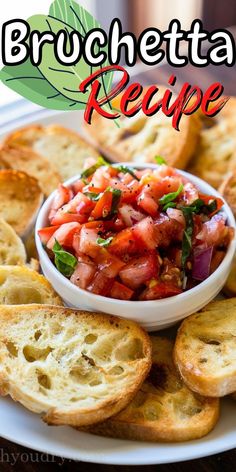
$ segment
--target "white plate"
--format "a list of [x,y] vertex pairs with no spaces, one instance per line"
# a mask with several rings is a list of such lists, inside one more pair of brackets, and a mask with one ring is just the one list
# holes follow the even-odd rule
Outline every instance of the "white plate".
[[[215,429],[203,439],[188,442],[168,444],[126,441],[99,437],[76,431],[68,427],[49,427],[42,422],[38,415],[31,413],[19,405],[7,398],[0,398],[0,436],[24,446],[50,454],[72,459],[98,463],[124,465],[138,465],[167,463],[194,459],[218,453],[236,447],[236,402],[228,398],[222,401],[221,417]],[[45,110],[39,110],[2,128],[1,140],[4,134],[20,126],[36,122],[46,124],[55,122],[79,131],[82,116],[81,112],[74,112],[56,113]]]

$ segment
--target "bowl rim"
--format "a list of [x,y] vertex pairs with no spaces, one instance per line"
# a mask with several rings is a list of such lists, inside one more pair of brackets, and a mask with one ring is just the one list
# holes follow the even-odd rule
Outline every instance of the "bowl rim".
[[[166,305],[176,301],[184,301],[186,298],[197,295],[209,284],[214,282],[217,278],[220,271],[232,261],[236,248],[236,239],[234,236],[229,245],[227,251],[223,260],[217,268],[208,278],[201,282],[196,286],[182,293],[166,298],[154,300],[122,300],[104,296],[90,292],[75,285],[63,275],[57,269],[50,259],[41,242],[37,231],[45,226],[42,223],[46,216],[57,190],[55,189],[45,201],[39,211],[36,222],[35,229],[35,240],[38,253],[44,264],[48,264],[50,270],[53,275],[59,282],[64,283],[66,287],[77,295],[83,296],[86,294],[87,299],[93,301],[99,300],[111,305],[116,305],[117,303],[122,306],[129,305],[135,308],[135,304],[140,307],[140,304],[150,307]],[[236,224],[234,216],[229,206],[221,194],[208,183],[196,176],[186,171],[176,168],[177,171],[200,189],[205,188],[204,192],[209,195],[213,195],[223,200],[224,204],[220,211],[226,215],[228,225],[232,227],[236,230]],[[158,164],[148,163],[140,163],[122,162],[123,165],[138,169],[143,169],[147,168],[154,169],[158,168]],[[79,178],[79,174],[64,182],[63,185],[68,186],[74,183]],[[114,163],[113,166],[119,166],[121,163]]]

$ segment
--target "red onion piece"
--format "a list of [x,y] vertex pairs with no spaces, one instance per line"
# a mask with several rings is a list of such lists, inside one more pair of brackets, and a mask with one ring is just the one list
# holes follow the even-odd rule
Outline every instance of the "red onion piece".
[[193,263],[192,274],[193,279],[202,281],[206,279],[209,276],[210,272],[210,267],[213,251],[213,246],[209,247],[199,251],[199,249],[194,251],[193,259]]

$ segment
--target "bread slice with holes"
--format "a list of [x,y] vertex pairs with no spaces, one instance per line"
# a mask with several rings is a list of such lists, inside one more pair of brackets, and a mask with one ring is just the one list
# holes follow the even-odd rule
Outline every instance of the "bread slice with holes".
[[223,290],[224,294],[230,297],[235,297],[236,295],[236,256],[234,256],[234,257],[230,271],[229,275],[223,288]]
[[88,157],[98,157],[97,151],[90,145],[77,133],[58,125],[43,126],[39,125],[30,125],[30,126],[20,129],[14,132],[7,137],[5,143],[11,146],[25,146],[31,149],[37,154],[48,160],[57,170],[62,181],[64,181],[80,173],[83,168],[84,160]]
[[202,117],[202,123],[203,125],[198,145],[196,148],[194,155],[190,164],[189,171],[203,179],[216,188],[218,188],[231,171],[235,170],[236,166],[236,136],[235,132],[236,120],[236,97],[231,97],[219,114],[210,118]]
[[236,159],[235,162],[235,170],[231,172],[230,173],[227,178],[225,178],[220,187],[219,190],[222,194],[231,208],[234,215],[236,218]]
[[24,146],[20,146],[14,145],[11,146],[7,145],[3,145],[0,149],[0,168],[5,169],[13,169],[25,172],[37,179],[43,192],[46,197],[50,195],[57,187],[60,182],[60,178],[59,174],[54,166],[46,159],[42,156],[36,153],[31,149]]
[[25,266],[2,266],[0,268],[0,304],[11,305],[38,303],[42,304],[63,305],[61,298],[56,293],[51,285],[44,276],[35,271],[29,267]]
[[184,384],[180,377],[172,359],[172,353],[174,342],[166,338],[157,336],[151,336],[153,354],[152,355],[152,366],[149,375],[132,401],[127,408],[115,416],[102,423],[89,427],[89,431],[93,433],[125,439],[151,441],[183,441],[190,440],[202,437],[212,430],[216,423],[219,415],[219,400],[200,396],[190,391]]
[[0,170],[0,218],[3,218],[7,223],[11,225],[19,236],[25,236],[32,228],[38,211],[43,201],[43,195],[37,180],[33,177],[21,171],[9,170]]
[[0,306],[0,395],[9,395],[30,410],[40,414],[47,424],[81,426],[101,421],[118,412],[130,402],[148,373],[151,363],[151,345],[148,335],[135,323],[111,316],[98,313],[86,312],[60,307],[45,305],[23,305],[15,307]]
[[[166,116],[160,111],[152,116],[147,117],[141,110],[132,118],[121,116],[118,121],[120,122],[120,127],[117,127],[114,120],[107,120],[100,115],[94,112],[91,125],[85,125],[88,137],[106,157],[113,161],[131,161],[137,164],[142,163],[156,162],[154,156],[159,155],[165,158],[168,164],[180,168],[185,168],[195,149],[201,125],[200,120],[197,115],[187,116],[182,117],[180,125],[180,130],[178,133],[172,126],[172,119]],[[163,87],[159,87],[159,91],[153,102],[162,97],[166,89]],[[121,94],[113,102],[113,106],[119,109],[120,106]],[[145,87],[143,94],[147,91]]]
[[0,217],[0,265],[16,265],[20,264],[21,265],[26,263],[26,253],[24,245],[22,241],[11,226],[4,220]]
[[185,383],[194,391],[200,394],[213,397],[221,397],[236,391],[236,298],[232,298],[210,303],[200,312],[192,315],[183,321],[179,329],[174,350],[174,356],[175,362]]

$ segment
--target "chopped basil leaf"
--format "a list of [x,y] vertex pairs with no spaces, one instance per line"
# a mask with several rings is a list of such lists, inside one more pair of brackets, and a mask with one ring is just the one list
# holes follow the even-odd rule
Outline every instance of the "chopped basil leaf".
[[90,167],[84,170],[80,175],[80,177],[81,179],[86,178],[92,175],[96,170],[102,166],[107,166],[111,165],[102,157],[99,157],[96,163]]
[[112,201],[111,210],[109,214],[106,218],[110,218],[110,217],[115,215],[117,213],[118,209],[118,207],[120,200],[122,192],[120,189],[115,189],[111,187],[108,187],[106,190],[106,192],[109,191],[112,193]]
[[186,228],[184,232],[182,244],[182,254],[181,263],[183,270],[185,269],[185,265],[187,260],[191,253],[192,247],[192,241],[193,229],[194,225],[193,220],[192,211],[188,211],[190,207],[183,207],[182,209],[185,219],[186,224]]
[[176,203],[172,202],[167,203],[163,208],[163,211],[165,211],[169,208],[176,208]]
[[137,180],[139,181],[140,180],[136,175],[132,169],[124,165],[119,165],[121,166],[116,167],[119,171],[120,172],[125,174],[127,173],[129,174]]
[[176,192],[172,192],[168,194],[163,195],[159,200],[159,202],[161,205],[165,205],[166,204],[174,201],[179,195],[183,190],[183,184],[181,184]]
[[84,192],[85,197],[86,196],[93,201],[98,201],[100,199],[101,195],[101,193],[88,192]]
[[55,243],[52,250],[55,255],[55,257],[54,261],[57,268],[64,276],[69,277],[73,274],[75,267],[76,266],[78,261],[77,260],[72,254],[64,250],[57,240]]
[[217,204],[216,200],[213,200],[211,203],[207,204],[201,199],[196,199],[191,205],[183,207],[184,206],[179,207],[182,211],[186,211],[197,214],[202,213],[207,215],[213,213],[217,208]]
[[155,156],[154,158],[157,164],[160,165],[167,165],[167,163],[165,159],[163,157],[159,156]]
[[207,213],[210,214],[216,211],[217,209],[217,202],[218,201],[214,200],[210,203],[209,203],[203,207],[203,210],[204,214],[206,209],[207,211]]
[[181,263],[183,268],[184,268],[187,260],[191,253],[192,246],[192,242],[191,239],[192,233],[189,231],[185,230],[184,232],[182,246],[182,256]]
[[105,247],[110,246],[108,245],[112,242],[113,238],[114,237],[110,237],[106,239],[101,238],[97,238],[97,240],[96,241],[99,246]]
[[117,189],[112,189],[112,200],[111,215],[112,215],[116,214],[118,210],[117,209],[120,201],[121,195],[122,194],[121,190]]

